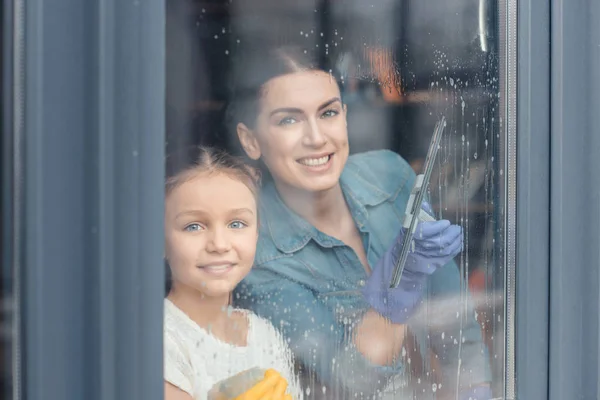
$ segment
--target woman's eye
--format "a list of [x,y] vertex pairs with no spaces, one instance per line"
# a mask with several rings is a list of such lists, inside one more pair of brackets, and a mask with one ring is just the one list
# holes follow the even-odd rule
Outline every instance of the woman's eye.
[[229,227],[233,229],[241,229],[247,226],[248,225],[241,221],[235,221],[231,223],[230,223]]
[[332,110],[329,110],[325,111],[322,115],[323,118],[328,118],[333,117],[339,114],[340,113],[336,110],[330,109]]
[[193,224],[187,225],[184,230],[189,232],[193,232],[202,230],[202,226],[199,224],[195,223]]
[[277,124],[281,126],[288,125],[289,125],[293,124],[297,122],[296,118],[292,117],[286,117],[282,119]]

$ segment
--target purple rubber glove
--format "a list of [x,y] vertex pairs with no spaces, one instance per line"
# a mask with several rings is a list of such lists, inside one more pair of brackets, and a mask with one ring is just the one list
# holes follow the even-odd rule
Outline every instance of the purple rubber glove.
[[[364,297],[373,309],[394,323],[404,323],[409,319],[420,300],[428,277],[440,267],[446,264],[462,251],[463,242],[462,227],[453,224],[446,220],[429,222],[420,222],[414,234],[413,247],[409,253],[398,288],[389,288],[393,271],[400,252],[404,235],[404,229],[402,229],[391,246],[375,266],[362,291]],[[428,211],[429,205],[424,202],[423,209]]]
[[488,385],[484,386],[479,386],[473,387],[460,393],[459,398],[461,400],[489,400],[493,399],[491,389]]

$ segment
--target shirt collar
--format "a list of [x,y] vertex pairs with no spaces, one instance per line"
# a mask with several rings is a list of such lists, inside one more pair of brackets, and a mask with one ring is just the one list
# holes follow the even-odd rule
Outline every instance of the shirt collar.
[[384,202],[391,198],[393,194],[376,185],[371,181],[361,175],[361,172],[358,166],[348,165],[344,170],[341,176],[340,180],[344,194],[347,196],[349,195],[356,200],[358,204],[365,206],[375,206]]
[[261,213],[263,217],[264,227],[270,235],[273,242],[277,248],[285,253],[292,253],[297,251],[304,247],[308,242],[312,238],[317,234],[316,228],[286,206],[280,197],[273,183],[269,182],[264,187],[261,194]]
[[[325,247],[330,247],[334,244],[330,239],[324,238],[314,226],[286,206],[280,197],[273,183],[269,182],[263,188],[261,196],[261,213],[263,217],[264,226],[276,247],[284,253],[294,253],[303,248],[312,238]],[[361,232],[368,222],[368,213],[365,206],[376,206],[391,198],[393,194],[386,191],[372,183],[361,175],[359,170],[345,168],[340,179],[341,187],[351,212]]]

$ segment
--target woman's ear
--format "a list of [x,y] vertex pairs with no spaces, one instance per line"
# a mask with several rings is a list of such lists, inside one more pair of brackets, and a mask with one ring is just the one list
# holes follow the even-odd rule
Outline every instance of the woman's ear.
[[253,131],[244,124],[243,123],[239,123],[236,128],[237,134],[240,142],[244,150],[248,157],[254,160],[258,160],[261,156],[261,152],[260,147]]

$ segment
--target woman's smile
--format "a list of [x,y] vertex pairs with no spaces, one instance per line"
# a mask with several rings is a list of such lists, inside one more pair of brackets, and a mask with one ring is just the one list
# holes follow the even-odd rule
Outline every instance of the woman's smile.
[[334,153],[330,153],[323,156],[319,156],[307,157],[299,159],[298,162],[299,163],[306,168],[307,171],[314,172],[323,172],[328,170],[331,166]]

